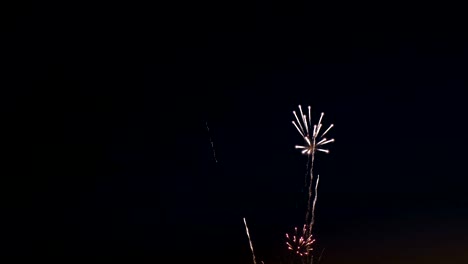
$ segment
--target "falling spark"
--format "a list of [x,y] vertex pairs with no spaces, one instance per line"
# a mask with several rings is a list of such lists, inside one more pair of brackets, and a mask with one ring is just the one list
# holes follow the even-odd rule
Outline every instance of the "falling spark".
[[300,112],[303,122],[305,123],[304,115],[302,109],[301,105],[297,106],[299,107]]
[[319,145],[326,141],[328,139],[324,138],[318,142],[317,141],[317,145]]
[[304,114],[303,118],[306,129],[307,134],[309,134],[309,129],[306,121],[306,117]]
[[329,143],[334,142],[334,139],[326,140],[326,138],[323,138],[327,141],[322,142],[322,141],[316,144],[319,145],[324,145]]
[[324,113],[322,112],[317,125],[317,129],[316,136],[319,132],[321,127],[322,126],[321,121],[324,115]]
[[218,160],[217,160],[214,146],[211,136],[207,121],[204,123],[206,123],[206,127],[208,132],[209,137],[212,149],[213,155],[214,158],[216,163],[218,163]]
[[246,231],[249,241],[250,246],[252,253],[253,259],[253,263],[256,264],[256,260],[253,247],[250,236],[246,221],[246,220],[244,217],[243,220],[245,225]]
[[329,150],[321,149],[316,149],[319,151],[324,152],[328,154],[329,152]]
[[300,134],[304,137],[305,137],[303,133],[299,128],[293,120],[292,122],[297,129]]
[[298,117],[295,111],[293,111],[294,116],[295,114],[296,119],[301,131],[302,131],[302,135],[304,131],[302,127],[301,122],[300,122]]
[[333,124],[332,123],[329,127],[321,136],[322,137],[335,125]]

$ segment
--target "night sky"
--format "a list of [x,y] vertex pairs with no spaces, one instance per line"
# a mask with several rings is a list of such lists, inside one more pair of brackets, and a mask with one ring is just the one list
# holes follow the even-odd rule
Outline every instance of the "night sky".
[[4,24],[4,82],[1,99],[3,140],[1,149],[4,153],[1,181],[3,255],[126,258],[133,263],[253,263],[242,219],[246,216],[257,257],[267,264],[279,263],[287,253],[283,234],[303,224],[306,198],[304,187],[307,159],[293,146],[303,141],[291,123],[298,105],[311,105],[315,121],[325,111],[324,124],[336,124],[329,134],[335,138],[330,154],[318,153],[314,169],[320,176],[315,228],[318,250],[325,248],[322,264],[347,263],[468,263],[468,175],[466,167],[466,65],[467,41],[460,8],[444,6],[377,5],[352,3],[299,1],[192,2],[139,5],[34,4],[12,7]]

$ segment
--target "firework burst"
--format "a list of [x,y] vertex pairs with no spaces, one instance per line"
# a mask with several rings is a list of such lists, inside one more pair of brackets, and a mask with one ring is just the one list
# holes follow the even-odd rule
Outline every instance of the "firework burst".
[[[318,151],[328,153],[330,151],[323,146],[334,141],[334,139],[328,139],[324,137],[334,125],[332,124],[321,134],[322,126],[322,120],[324,115],[323,111],[321,114],[317,124],[312,124],[311,117],[311,107],[308,105],[308,115],[304,114],[301,105],[299,105],[299,110],[300,118],[296,112],[297,111],[293,111],[295,118],[292,122],[295,127],[305,141],[305,145],[296,145],[295,149],[301,149],[302,154],[307,155],[310,157],[308,164],[310,163],[310,170],[309,195],[305,221],[306,225],[308,222],[308,229],[306,235],[311,235],[313,226],[314,224],[315,206],[317,199],[318,175],[315,184],[315,193],[313,188],[313,169],[315,153]],[[313,200],[313,204],[311,207],[311,200],[314,193],[315,197]]]
[[329,149],[324,149],[323,146],[329,143],[334,142],[334,139],[328,139],[324,137],[327,132],[335,125],[331,124],[321,135],[320,133],[322,126],[321,122],[325,113],[322,112],[318,123],[313,125],[311,121],[311,108],[312,107],[308,106],[308,115],[303,114],[301,105],[299,105],[300,114],[301,118],[298,117],[296,111],[292,111],[297,121],[291,121],[305,141],[305,145],[296,145],[295,148],[302,150],[302,154],[311,155],[317,151],[329,153]]
[[304,225],[302,230],[299,234],[296,226],[295,229],[294,234],[290,235],[286,232],[286,240],[287,238],[286,244],[289,250],[293,251],[296,254],[302,257],[304,256],[308,256],[309,252],[313,250],[312,246],[315,241],[316,240],[312,238],[312,235],[306,235],[307,229],[306,230],[306,225]]

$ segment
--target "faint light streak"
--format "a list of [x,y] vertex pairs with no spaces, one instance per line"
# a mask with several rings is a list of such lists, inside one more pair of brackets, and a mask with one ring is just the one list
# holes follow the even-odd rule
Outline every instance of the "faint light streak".
[[244,217],[243,219],[246,230],[247,235],[249,240],[250,247],[252,252],[253,259],[253,263],[256,264],[256,260],[253,247],[250,236],[248,228],[246,221],[246,220]]
[[217,161],[215,150],[213,141],[211,137],[210,130],[208,126],[207,120],[206,122],[205,122],[209,137],[209,138],[211,145],[214,159],[216,163],[218,163],[218,159]]

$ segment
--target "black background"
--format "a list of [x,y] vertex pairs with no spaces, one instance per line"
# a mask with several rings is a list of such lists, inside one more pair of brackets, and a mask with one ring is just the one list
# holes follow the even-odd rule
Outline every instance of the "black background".
[[[133,263],[137,260],[163,263],[252,263],[242,218],[246,216],[258,260],[276,264],[286,255],[283,234],[302,224],[305,196],[303,189],[306,160],[293,146],[302,142],[291,122],[298,104],[311,105],[315,120],[325,111],[324,123],[336,125],[330,133],[336,140],[329,155],[318,155],[315,170],[321,175],[316,222],[317,251],[325,248],[322,263],[462,263],[468,260],[465,146],[466,31],[462,27],[461,7],[420,5],[287,1],[178,2],[140,5],[120,3],[87,5],[82,3],[53,4],[39,3],[8,8],[4,26],[4,88],[2,94],[3,167],[2,180],[3,250],[5,254],[40,256],[83,256],[128,257]],[[210,136],[214,146],[217,163],[214,159]]]

